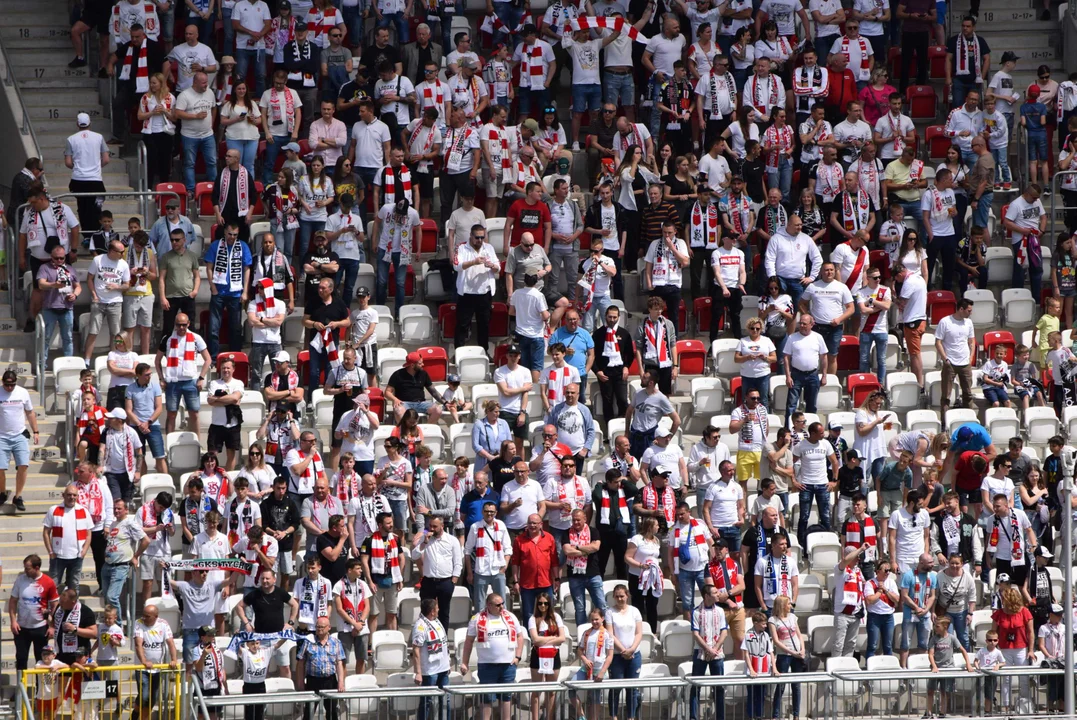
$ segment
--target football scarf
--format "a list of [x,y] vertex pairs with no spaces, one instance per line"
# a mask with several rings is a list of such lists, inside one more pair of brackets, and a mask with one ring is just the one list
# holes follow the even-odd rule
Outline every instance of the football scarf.
[[757,75],[753,75],[747,81],[751,86],[750,94],[746,89],[746,93],[751,99],[751,105],[759,114],[765,117],[769,117],[770,107],[775,104],[778,96],[778,81],[776,76],[770,74],[763,82],[767,84],[766,100],[763,99],[762,90],[760,80]]
[[634,41],[647,44],[650,39],[642,34],[622,17],[613,18],[589,16],[579,16],[568,25],[574,30],[589,29],[608,29],[628,35]]
[[[245,166],[239,165],[236,171],[237,178],[236,191],[237,212],[244,217],[250,209],[252,183],[250,175]],[[232,173],[227,167],[222,170],[220,181],[219,203],[223,207],[227,201],[231,187]],[[237,241],[236,246],[241,245]]]
[[974,33],[972,37],[967,40],[962,32],[957,38],[957,67],[955,71],[957,75],[975,75],[978,82],[981,78],[979,74],[981,66],[981,53],[978,36]]
[[695,610],[695,619],[699,618],[694,627],[699,633],[706,645],[713,647],[717,645],[725,619],[723,610],[719,605],[715,604],[709,607],[704,604]]
[[832,202],[835,197],[842,192],[844,171],[838,161],[828,165],[822,162],[816,167],[817,183],[817,191],[823,198],[825,202]]
[[[95,444],[99,443],[104,432],[106,423],[105,415],[106,409],[99,406],[95,405],[89,410],[81,413],[77,421],[77,433],[80,438],[85,437],[90,443]],[[81,488],[80,495],[79,504],[86,505],[81,498]]]
[[865,515],[864,520],[858,520],[854,517],[850,517],[845,526],[845,546],[846,550],[858,548],[862,545],[866,546],[863,558],[863,562],[874,562],[877,555],[877,529],[871,515]]
[[644,596],[649,594],[654,597],[659,598],[663,592],[664,578],[659,564],[652,558],[648,558],[641,570],[639,581],[639,589]]
[[241,505],[238,497],[233,499],[230,504],[228,516],[228,540],[230,545],[237,543],[241,536],[246,536],[247,532],[254,524],[252,507],[253,503],[250,498],[245,498]]
[[[275,124],[286,123],[286,129],[289,133],[294,129],[295,115],[295,100],[292,89],[287,88],[281,93],[275,87],[270,90],[268,108],[271,122]],[[307,43],[308,53],[310,45]]]
[[623,365],[620,350],[618,335],[615,329],[606,327],[605,338],[603,348],[603,355],[611,361],[606,364],[611,367]]
[[848,615],[856,614],[862,606],[864,598],[864,580],[862,572],[858,565],[844,568],[843,579],[843,589],[842,600],[843,606],[842,613]]
[[[75,604],[72,609],[65,614],[61,607],[54,612],[54,636],[60,639],[61,653],[68,654],[77,653],[79,648],[79,639],[77,630],[80,626],[82,604],[81,600],[76,599]],[[77,631],[69,632],[62,631],[65,623],[69,623],[75,627]]]
[[199,570],[235,572],[248,577],[255,572],[257,565],[238,558],[224,558],[216,559],[208,558],[206,559],[186,559],[170,561],[164,564],[161,582],[162,597],[173,597],[172,576],[173,572],[191,572]]
[[313,7],[307,12],[307,27],[310,34],[309,41],[323,49],[329,45],[329,32],[338,25],[343,24],[336,8],[329,4],[323,11]]
[[175,331],[169,339],[166,354],[166,361],[164,371],[165,381],[170,383],[193,379],[199,374],[196,363],[196,337],[193,332],[188,332],[179,337]]
[[[300,479],[304,482],[300,483],[300,488],[307,487],[312,488],[316,480],[325,477],[324,465],[319,452],[313,451],[311,462],[309,462]],[[300,460],[306,459],[307,455],[301,450],[296,450]]]
[[[601,494],[600,517],[600,525],[611,525],[611,512],[612,500],[610,491],[604,486]],[[617,505],[619,517],[622,525],[627,526],[630,524],[630,518],[629,511],[623,488],[618,488],[617,493]]]
[[255,306],[257,315],[261,318],[270,318],[275,317],[283,313],[284,309],[281,303],[275,300],[274,293],[274,283],[272,277],[266,277],[257,282],[257,286],[261,288],[262,292],[260,296],[256,296]]
[[[148,92],[148,79],[147,82],[147,92],[145,92],[140,100],[140,112],[145,113],[149,113],[158,106],[162,106],[166,109],[166,114],[162,116],[157,116],[162,119],[166,133],[173,134],[175,130],[175,124],[169,119],[174,100],[173,94],[165,92],[163,97],[159,99]],[[149,135],[153,117],[148,117],[142,124],[142,132]]]
[[775,568],[773,555],[767,555],[766,567],[764,581],[768,584],[769,593],[773,598],[782,595],[791,597],[791,584],[789,572],[789,557],[787,553],[781,557],[778,568]]
[[235,293],[241,292],[243,288],[243,242],[238,240],[230,245],[222,239],[217,241],[217,248],[213,265],[213,271],[212,282],[216,285],[227,287],[228,292]]
[[[44,247],[49,234],[44,219],[43,213],[31,210],[27,233],[27,248]],[[60,238],[62,244],[68,246],[69,231],[65,215],[65,207],[62,203],[55,201],[50,201],[49,209],[54,219],[56,236]]]
[[477,560],[485,561],[489,570],[497,570],[505,564],[504,549],[501,540],[505,525],[495,519],[492,527],[479,523],[476,532],[475,552]]
[[990,537],[988,552],[997,553],[1000,540],[1000,527],[1011,543],[1011,565],[1018,566],[1023,566],[1025,561],[1019,523],[1015,512],[1011,510],[1008,519],[1008,532],[1003,526],[1004,520],[994,516],[993,525]]
[[[592,626],[585,631],[581,639],[580,646],[585,649],[585,653],[588,655],[592,662],[591,668],[587,672],[587,680],[594,680],[594,670],[597,665],[600,669],[604,662],[603,660],[606,650],[606,643],[609,635],[603,626],[595,630]],[[591,637],[594,637],[593,652],[591,642]]]
[[333,485],[338,499],[342,505],[347,504],[351,499],[360,495],[360,478],[358,473],[354,472],[346,473],[342,470],[334,475],[333,480]]
[[299,604],[299,610],[297,618],[299,625],[312,628],[318,618],[329,616],[329,601],[332,594],[331,586],[328,580],[320,576],[314,582],[307,577],[297,579],[293,593]]
[[[383,205],[390,204],[395,204],[398,199],[396,196],[396,171],[390,164],[384,168],[383,175],[383,197],[382,201]],[[401,165],[399,169],[400,174],[399,178],[402,185],[402,190],[404,197],[399,199],[408,199],[412,191],[411,178],[411,173],[406,165]]]
[[854,232],[861,230],[867,225],[870,215],[870,204],[866,193],[857,192],[855,200],[849,192],[843,192],[841,196],[842,224],[847,231]]
[[644,359],[656,358],[659,368],[663,368],[673,366],[666,340],[666,329],[662,317],[655,323],[648,317],[643,324],[645,343]]
[[[485,609],[478,614],[476,622],[476,641],[481,644],[485,645],[488,641],[487,633],[489,620],[489,614]],[[507,627],[509,634],[509,645],[515,645],[517,638],[517,625],[515,617],[502,608],[500,616],[501,620]]]
[[324,350],[326,352],[330,366],[335,369],[340,365],[340,359],[335,337],[335,333],[332,328],[327,327],[323,330],[315,334],[310,343],[310,347],[315,351],[320,353]]
[[896,116],[892,113],[887,113],[887,118],[893,140],[893,144],[892,148],[895,156],[899,155],[902,151],[905,145],[901,130],[901,121],[902,117],[900,113]]
[[788,215],[786,209],[780,204],[775,206],[767,204],[763,210],[763,219],[764,229],[771,235],[783,228],[788,224]]
[[[52,511],[54,525],[51,526],[51,542],[54,555],[59,555],[62,549],[62,540],[65,536],[65,529],[63,525],[67,516],[63,505],[57,505]],[[89,536],[90,532],[87,522],[90,518],[88,511],[83,506],[76,506],[71,514],[77,547],[80,548]],[[87,527],[79,527],[80,524]]]
[[383,575],[389,574],[394,584],[403,582],[400,564],[400,551],[395,534],[390,533],[387,541],[380,533],[376,533],[370,537],[370,569],[372,574]]
[[[584,545],[589,545],[591,541],[590,528],[585,524],[580,532],[577,532],[571,528],[568,530],[569,544],[577,546]],[[581,555],[581,556],[569,559],[569,564],[572,569],[573,574],[585,574],[588,562],[588,555]]]
[[691,212],[690,230],[691,248],[705,248],[709,250],[717,249],[720,239],[720,230],[718,220],[718,210],[716,204],[708,203],[706,211],[706,222],[703,218],[703,212],[698,201],[693,206]]
[[764,145],[770,146],[766,158],[766,167],[772,169],[776,169],[782,156],[786,154],[785,151],[793,147],[793,130],[791,126],[786,125],[779,129],[776,125],[772,125],[764,132]]
[[[101,487],[101,479],[95,475],[88,484],[76,483],[78,488],[78,494],[77,503],[88,510],[94,526],[103,520],[104,514],[104,499]],[[103,411],[101,407],[96,410]]]
[[[866,81],[870,79],[871,68],[867,42],[863,36],[859,36],[855,39],[858,43],[860,58],[859,68],[855,71],[856,81]],[[841,41],[840,52],[851,66],[850,37],[843,36]]]
[[[707,552],[706,539],[703,533],[703,525],[697,520],[692,518],[688,527],[675,526],[673,541],[670,545],[679,547],[687,544],[689,554],[694,549],[697,557],[705,558]],[[674,555],[674,573],[679,572],[679,565],[682,553],[677,551]]]
[[654,488],[652,483],[648,483],[642,490],[642,503],[644,508],[648,510],[661,510],[668,526],[672,525],[675,517],[676,503],[674,492],[668,485],[663,489],[661,497]]

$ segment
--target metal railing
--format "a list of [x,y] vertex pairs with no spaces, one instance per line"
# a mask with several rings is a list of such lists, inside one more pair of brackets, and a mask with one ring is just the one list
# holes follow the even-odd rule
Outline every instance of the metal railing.
[[[1048,225],[1048,238],[1056,238],[1056,212],[1061,210],[1063,213],[1068,210],[1077,210],[1077,207],[1067,207],[1060,191],[1063,176],[1077,176],[1077,170],[1057,170],[1051,178],[1051,194],[1049,202]],[[1077,1],[1073,4],[1077,5]]]
[[[136,147],[136,156],[137,160],[136,169],[136,178],[135,189],[139,192],[144,192],[148,190],[148,160],[147,149],[143,141],[139,140]],[[140,197],[140,213],[143,218],[143,226],[149,228],[152,224],[153,220],[151,220],[147,211],[148,207],[147,202],[145,197]]]
[[1021,188],[1026,186],[1029,181],[1029,170],[1028,147],[1027,129],[1022,126],[1018,125],[1015,135],[1015,141],[1017,157],[1015,177],[1015,187]]
[[4,235],[5,262],[7,290],[7,301],[11,311],[12,318],[18,319],[15,312],[16,306],[16,286],[19,275],[19,265],[17,245],[17,229],[9,225],[5,230]]
[[[51,337],[46,337],[46,326],[42,315],[38,314],[34,320],[35,326],[35,348],[36,356],[32,362],[35,369],[37,389],[39,401],[45,408],[45,358],[47,347],[51,342]],[[60,331],[57,323],[56,331]]]
[[103,720],[119,720],[138,711],[136,703],[147,717],[155,706],[159,720],[180,720],[184,707],[184,670],[164,664],[153,665],[151,669],[138,665],[95,666],[86,670],[68,666],[57,670],[46,668],[33,668],[19,672],[20,697],[24,714],[22,720],[32,720],[30,713],[36,707],[46,719],[69,714],[73,717],[92,718]]

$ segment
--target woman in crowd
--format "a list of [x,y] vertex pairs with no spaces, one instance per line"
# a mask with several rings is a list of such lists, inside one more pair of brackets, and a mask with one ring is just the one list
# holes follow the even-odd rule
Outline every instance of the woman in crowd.
[[899,248],[897,261],[911,274],[918,275],[926,280],[928,276],[927,254],[918,231],[913,229],[907,229],[904,234]]
[[889,96],[897,90],[888,83],[889,75],[885,65],[877,65],[872,72],[870,84],[863,88],[859,93],[859,97],[863,110],[863,118],[866,123],[873,128],[879,119],[889,113]]
[[942,467],[949,449],[949,438],[944,432],[936,433],[918,430],[909,430],[901,433],[892,438],[886,446],[891,459],[898,460],[902,451],[906,451],[912,454],[913,487],[919,487],[922,481],[922,472],[924,468],[933,467]]
[[110,374],[109,386],[106,398],[106,408],[110,410],[117,408],[125,408],[126,388],[135,381],[135,369],[139,362],[139,355],[130,351],[127,335],[119,332],[113,339],[111,348],[106,359],[106,366]]
[[622,218],[627,229],[626,247],[630,249],[639,248],[640,227],[639,229],[640,210],[647,204],[646,193],[648,183],[643,174],[643,149],[637,145],[630,145],[625,152],[624,158],[616,174],[615,183],[620,188],[617,200],[622,207]]
[[[566,628],[560,615],[554,611],[551,595],[543,594],[536,598],[534,612],[528,622],[528,631],[531,643],[529,666],[535,681],[552,683],[557,680],[561,664],[560,650],[562,644],[566,642]],[[550,692],[545,694],[543,717],[554,718],[554,705],[558,694]],[[531,720],[539,720],[540,693],[531,693]]]
[[155,71],[149,78],[149,92],[145,92],[140,100],[137,116],[142,123],[142,139],[146,146],[147,154],[147,179],[149,188],[156,188],[158,184],[170,181],[176,126],[170,117],[176,98],[170,93],[164,74]]
[[[777,669],[783,674],[807,672],[806,649],[803,637],[799,628],[796,615],[792,612],[790,599],[785,596],[778,596],[775,600],[771,616],[768,621],[770,634],[775,648]],[[781,711],[781,704],[785,689],[785,684],[780,684],[775,687],[773,699],[773,708],[772,715],[778,717],[786,717]],[[799,718],[800,698],[800,683],[792,683],[791,714],[793,718]]]
[[333,182],[326,173],[324,160],[319,154],[311,160],[309,176],[302,178],[299,183],[299,200],[301,208],[299,215],[299,240],[295,255],[299,258],[304,258],[310,243],[310,238],[315,232],[324,230],[328,215],[327,208],[335,199]]
[[[218,464],[218,457],[216,452],[208,451],[201,456],[198,470],[192,473],[191,477],[202,479],[205,495],[217,503],[218,507],[223,508],[226,501],[232,494],[228,477]],[[185,487],[182,492],[186,493]]]
[[1052,547],[1050,518],[1048,498],[1049,492],[1042,474],[1038,466],[1031,463],[1027,468],[1018,490],[1023,509],[1038,539],[1039,544],[1048,547]]
[[237,478],[244,477],[249,481],[249,497],[259,499],[271,493],[273,482],[276,476],[275,470],[265,462],[263,446],[256,442],[249,447],[245,464],[239,471]]
[[370,397],[366,394],[360,394],[354,398],[354,409],[344,414],[335,428],[335,436],[342,440],[341,453],[351,453],[355,459],[355,471],[360,477],[373,472],[375,456],[372,440],[374,433],[381,424],[378,415],[370,409]]
[[810,188],[804,187],[800,193],[800,203],[793,211],[802,221],[802,232],[812,238],[817,244],[822,242],[826,236],[828,231],[827,225],[822,212],[817,204],[815,195]]
[[282,168],[277,175],[277,182],[268,186],[265,190],[265,202],[270,219],[270,227],[275,237],[277,248],[292,262],[302,259],[294,257],[295,238],[299,225],[298,215],[300,211],[298,189],[294,179],[294,172],[289,168]]
[[353,207],[361,209],[365,208],[365,186],[363,180],[354,172],[353,163],[346,155],[342,155],[337,161],[333,170],[332,180],[334,189],[334,211],[342,194],[350,194],[353,199]]
[[[613,593],[613,606],[606,612],[606,630],[612,634],[614,654],[609,673],[610,679],[638,679],[641,666],[641,654],[639,650],[643,632],[643,620],[638,608],[628,605],[629,593],[628,588],[623,584],[618,584]],[[623,716],[628,720],[635,720],[638,698],[638,691],[630,688],[627,692],[627,707]],[[611,720],[619,720],[622,716],[619,711],[620,690],[612,690],[609,699]],[[653,519],[649,519],[654,527]]]
[[760,134],[759,127],[750,120],[751,106],[742,105],[737,110],[736,119],[722,133],[722,137],[726,138],[732,152],[739,160],[743,161],[746,155],[746,141],[751,140],[760,141]]
[[631,576],[630,581],[632,604],[646,618],[652,633],[657,633],[658,623],[658,602],[663,588],[657,587],[657,597],[649,588],[648,582],[655,577],[654,569],[661,566],[661,542],[657,535],[658,522],[654,517],[644,517],[638,520],[638,534],[629,539],[625,556],[628,571]]
[[[512,439],[512,433],[506,421],[500,418],[501,405],[497,400],[491,399],[484,402],[483,409],[484,414],[482,418],[474,423],[471,432],[471,445],[475,454],[474,473],[484,469],[490,461],[494,460],[502,450],[504,442]],[[491,483],[495,482],[495,478],[490,477]],[[499,488],[495,487],[496,491],[500,492]]]
[[869,394],[856,413],[852,449],[856,451],[861,459],[860,464],[864,471],[865,482],[870,482],[880,474],[888,457],[887,446],[884,436],[885,425],[894,419],[894,414],[883,410],[883,405],[886,398],[885,392],[880,390]]
[[[1001,607],[992,612],[992,628],[999,636],[999,648],[1004,656],[1006,665],[1012,667],[1022,667],[1028,664],[1029,651],[1035,638],[1033,616],[1026,606],[1020,591],[1016,586],[1011,585],[1003,588],[1001,594]],[[1020,676],[1019,681],[1020,697],[1015,710],[1022,714],[1030,712],[1029,694],[1030,688],[1028,676]],[[1001,703],[1006,712],[1014,711],[1015,707],[1011,700],[1012,677],[1001,677]]]
[[672,173],[662,175],[664,186],[664,199],[674,203],[683,224],[687,219],[696,195],[696,182],[690,174],[688,159],[684,156],[678,156],[672,161]]
[[[764,333],[774,344],[778,353],[782,352],[787,333],[788,326],[793,322],[795,309],[790,296],[783,292],[780,280],[774,276],[767,281],[765,291],[759,301],[759,316],[763,319],[765,324]],[[768,387],[764,394],[770,393]]]
[[404,443],[408,459],[414,462],[416,447],[424,442],[424,433],[419,424],[419,413],[413,409],[407,409],[401,417],[400,422],[391,430],[391,436],[398,438]]
[[252,178],[254,177],[254,167],[260,135],[259,130],[261,126],[261,114],[258,102],[250,96],[246,80],[242,78],[234,82],[232,98],[222,106],[220,113],[220,124],[225,128],[224,137],[227,149],[239,151],[242,165],[247,169]]
[[[764,406],[768,407],[769,385],[772,364],[777,362],[777,349],[773,341],[763,334],[763,322],[758,316],[748,320],[746,324],[748,336],[740,339],[734,354],[734,360],[740,367],[741,387],[744,397],[752,390],[758,391]],[[715,310],[719,306],[715,302]]]

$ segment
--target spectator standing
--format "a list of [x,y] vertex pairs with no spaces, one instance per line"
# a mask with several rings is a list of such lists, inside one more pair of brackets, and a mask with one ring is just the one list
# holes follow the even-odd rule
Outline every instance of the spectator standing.
[[536,600],[543,594],[552,600],[552,586],[559,581],[560,567],[556,543],[553,535],[544,531],[542,527],[542,517],[535,512],[527,517],[525,530],[515,536],[513,541],[511,569],[507,577],[511,579],[510,589],[521,598],[521,611],[524,617],[532,617]]
[[123,258],[126,249],[119,239],[110,241],[107,254],[96,256],[91,263],[87,276],[87,283],[90,289],[91,299],[90,323],[84,349],[86,367],[92,367],[92,355],[96,339],[106,321],[110,338],[114,338],[121,333],[122,323],[123,294],[131,285],[131,275],[128,263]]
[[948,39],[946,43],[946,55],[945,76],[946,84],[952,88],[952,107],[959,107],[965,103],[965,98],[970,91],[983,92],[991,62],[990,48],[987,42],[976,33],[977,17],[974,13],[961,20],[961,31]]
[[240,228],[231,222],[224,230],[224,236],[214,241],[207,249],[203,259],[210,284],[211,295],[210,302],[209,340],[207,345],[210,357],[215,360],[219,351],[223,312],[228,312],[229,331],[228,348],[230,352],[239,352],[242,348],[242,311],[248,295],[252,259],[249,248],[240,238]]
[[963,297],[958,302],[954,313],[941,319],[936,329],[936,351],[943,364],[941,410],[944,415],[949,408],[954,375],[959,380],[961,388],[961,407],[972,407],[972,355],[976,342],[974,329],[971,319],[974,302]]
[[[485,502],[482,506],[482,519],[468,527],[467,538],[464,546],[466,571],[468,584],[473,587],[473,605],[478,606],[480,598],[486,597],[486,588],[494,587],[494,594],[503,596],[507,593],[506,576],[509,560],[513,552],[512,542],[506,525],[496,517],[498,509],[494,502]],[[521,479],[527,479],[525,470]]]
[[[215,93],[209,87],[208,76],[203,71],[194,75],[191,86],[178,95],[172,114],[172,122],[181,121],[180,126],[184,157],[183,178],[188,194],[188,207],[193,206],[196,175],[196,156],[201,153],[207,172],[211,173],[217,168],[217,149],[213,134],[213,128],[216,122],[217,107]],[[251,0],[239,0],[243,4],[251,4]],[[262,0],[254,0],[263,6]]]
[[[927,285],[925,279],[918,273],[911,272],[902,266],[895,279],[902,285],[897,303],[901,311],[900,315],[906,349],[909,357],[910,368],[916,376],[918,384],[923,388],[924,377],[923,362],[921,354],[921,341],[927,327]],[[906,238],[913,231],[907,231]]]

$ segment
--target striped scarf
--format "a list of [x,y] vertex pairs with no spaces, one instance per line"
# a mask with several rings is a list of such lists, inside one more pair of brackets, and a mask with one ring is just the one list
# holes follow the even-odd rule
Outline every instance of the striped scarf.
[[845,230],[851,232],[856,232],[865,227],[869,221],[870,205],[867,193],[857,192],[855,202],[850,192],[843,192],[841,196],[842,210],[842,223]]
[[[610,491],[604,487],[601,494],[600,519],[600,525],[610,525],[612,501]],[[617,493],[617,505],[621,523],[626,526],[630,524],[630,516],[623,488],[618,488]]]
[[[238,214],[245,216],[250,208],[250,193],[252,186],[250,175],[244,165],[239,165],[236,172],[238,179],[236,197]],[[222,208],[227,201],[230,189],[232,172],[226,166],[221,172],[219,201]]]
[[236,544],[254,524],[253,518],[252,501],[247,497],[241,502],[238,497],[233,499],[229,507],[228,522],[228,540],[230,545]]
[[[674,529],[674,536],[671,545],[679,548],[681,544],[689,544],[689,552],[693,548],[695,548],[697,555],[704,556],[707,551],[706,540],[702,530],[703,526],[699,521],[693,518],[688,527],[676,526]],[[674,573],[679,572],[679,559],[680,553],[674,553]],[[685,537],[681,539],[682,533]]]
[[661,509],[666,519],[667,525],[672,525],[674,520],[676,500],[672,489],[667,485],[663,490],[660,497],[658,493],[654,488],[653,483],[649,483],[642,489],[642,503],[644,508],[648,510],[654,510]]
[[704,223],[702,210],[698,201],[692,207],[690,231],[691,247],[696,248],[704,248],[712,250],[718,247],[720,236],[720,232],[718,220],[718,210],[715,204],[708,203],[706,211],[706,222]]
[[[496,142],[499,149],[500,170],[503,176],[511,168],[511,154],[508,139],[508,133],[507,128],[503,127],[499,128],[493,127],[489,132],[487,139],[492,147]],[[492,172],[495,169],[491,168]]]
[[552,405],[556,405],[564,400],[564,387],[569,383],[571,375],[571,367],[566,364],[563,368],[559,368],[553,367],[549,370],[547,388],[547,398]]
[[334,331],[331,328],[327,327],[314,335],[309,346],[316,352],[325,351],[331,368],[336,368],[341,364]]
[[504,527],[496,518],[492,527],[488,527],[484,524],[478,524],[476,535],[477,539],[475,549],[476,559],[487,557],[487,546],[492,550],[491,567],[499,567],[504,564],[504,550],[501,540],[502,531]]
[[[383,205],[396,203],[396,177],[394,168],[390,165],[384,168],[382,185],[384,193],[382,201]],[[399,169],[400,171],[400,180],[403,187],[403,193],[404,197],[399,199],[407,199],[410,195],[412,190],[411,179],[411,173],[407,166],[402,164]]]
[[77,421],[78,435],[81,437],[86,436],[91,443],[99,443],[102,436],[105,430],[105,409],[99,406],[95,405],[88,411],[84,411],[79,417]]
[[645,563],[641,571],[639,582],[639,589],[645,597],[649,592],[653,597],[660,598],[664,589],[664,578],[660,566],[653,558],[649,558]]
[[[489,614],[485,609],[478,614],[476,625],[476,641],[481,644],[487,643],[487,631],[489,619]],[[517,624],[514,616],[502,609],[500,617],[502,621],[506,626],[509,633],[509,643],[513,645],[517,642]]]
[[649,318],[643,323],[644,334],[646,342],[644,355],[645,359],[655,357],[659,367],[664,368],[672,365],[667,342],[665,325],[661,317],[656,323]]
[[341,504],[346,504],[353,498],[360,494],[360,479],[358,473],[354,472],[346,473],[342,470],[333,477],[334,487]]
[[[149,91],[148,39],[144,39],[138,50],[137,65],[135,76],[135,88],[137,93],[145,93]],[[132,66],[135,65],[134,45],[129,42],[118,79],[122,81],[129,81],[131,77]]]
[[855,565],[844,569],[843,578],[843,596],[842,600],[843,606],[842,613],[848,615],[855,614],[863,604],[864,596],[864,578],[860,567]]
[[165,382],[173,382],[194,379],[198,374],[196,363],[196,339],[194,333],[188,331],[181,337],[174,333],[169,339],[166,354],[166,362],[164,370]]
[[372,574],[385,575],[387,562],[391,579],[394,584],[403,582],[400,564],[400,552],[396,537],[393,533],[389,533],[387,541],[380,533],[376,533],[370,537],[370,569]]
[[255,305],[256,313],[259,317],[266,317],[270,318],[275,317],[283,313],[284,309],[275,299],[274,294],[274,280],[270,277],[264,277],[258,283],[263,292],[261,299],[256,299]]
[[103,493],[101,487],[101,479],[95,476],[89,484],[77,483],[78,491],[78,496],[77,503],[83,507],[88,509],[91,519],[95,525],[101,521],[104,515],[104,502]]
[[863,559],[866,562],[874,562],[877,554],[877,535],[875,523],[871,516],[866,514],[863,520],[858,520],[854,517],[850,518],[845,527],[845,550],[860,548],[861,544],[867,546]]
[[[587,545],[591,543],[591,537],[589,525],[584,524],[582,530],[578,532],[571,528],[568,530],[569,543],[574,546]],[[574,574],[585,574],[588,562],[588,555],[583,554],[578,557],[570,558],[569,564]]]
[[[238,240],[229,245],[225,239],[217,240],[218,245],[213,264],[212,282],[216,285],[226,287],[228,292],[235,293],[241,292],[243,288],[243,242]],[[225,197],[224,193],[225,189],[223,179],[221,198]],[[228,176],[227,171],[223,175]]]
[[649,42],[649,38],[640,33],[634,26],[626,22],[623,17],[610,18],[606,17],[580,16],[569,23],[573,30],[590,29],[610,29],[617,33],[627,34],[632,40],[645,44]]

